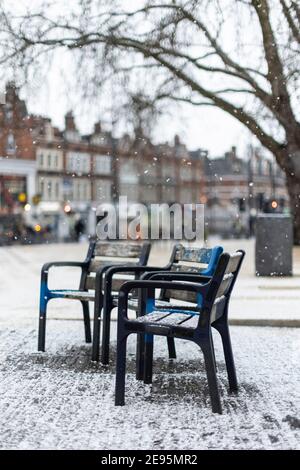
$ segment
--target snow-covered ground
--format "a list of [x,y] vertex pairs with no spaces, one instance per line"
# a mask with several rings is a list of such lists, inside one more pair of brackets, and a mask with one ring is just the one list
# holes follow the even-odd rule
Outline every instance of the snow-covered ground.
[[155,350],[155,372],[153,386],[146,386],[136,381],[134,371],[134,337],[129,342],[128,369],[125,407],[115,407],[113,403],[114,391],[114,343],[111,365],[106,368],[90,363],[90,347],[82,342],[83,331],[81,323],[68,321],[49,321],[46,353],[36,353],[36,331],[34,327],[4,328],[0,336],[1,377],[0,412],[0,430],[1,448],[6,449],[226,449],[299,449],[299,356],[298,352],[300,331],[296,329],[288,329],[232,326],[232,337],[241,392],[236,396],[228,394],[225,366],[219,341],[216,340],[218,371],[221,387],[223,406],[223,415],[211,414],[203,359],[196,346],[182,341],[177,341],[178,359],[170,363],[167,358],[167,347],[162,337],[157,340]]
[[[155,365],[153,386],[146,386],[135,380],[134,369],[135,338],[129,340],[126,406],[114,407],[115,321],[113,327],[111,366],[105,368],[90,362],[90,346],[83,343],[83,327],[77,302],[57,301],[50,303],[46,353],[37,353],[37,313],[40,267],[43,262],[53,259],[83,259],[86,249],[85,245],[45,246],[1,248],[0,299],[0,445],[2,449],[266,449],[299,449],[300,426],[299,413],[299,357],[300,329],[293,328],[231,326],[232,338],[241,393],[237,396],[228,394],[226,372],[219,337],[215,338],[216,352],[223,406],[223,415],[212,414],[210,406],[202,355],[196,346],[183,341],[177,341],[178,360],[168,362],[165,340],[159,337],[155,344]],[[299,312],[298,278],[256,280],[252,275],[252,266],[246,263],[232,305],[232,316],[239,318],[248,314],[250,302],[258,316],[263,305],[262,315],[270,317],[278,298],[282,298],[276,314],[283,318],[286,312]],[[52,279],[53,286],[76,287],[76,277],[69,271],[62,273],[57,268]],[[251,296],[247,284],[256,288],[257,294]],[[166,260],[159,254],[160,265]],[[155,252],[153,262],[158,263]],[[254,250],[249,244],[248,251]]]

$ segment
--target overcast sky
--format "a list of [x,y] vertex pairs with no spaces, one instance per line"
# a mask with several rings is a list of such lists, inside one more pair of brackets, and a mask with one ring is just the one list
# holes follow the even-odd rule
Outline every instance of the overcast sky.
[[[186,105],[175,108],[173,112],[162,119],[156,127],[153,133],[153,137],[156,142],[172,141],[175,134],[178,134],[191,150],[201,148],[209,150],[211,156],[219,156],[236,144],[242,157],[246,151],[246,147],[250,142],[255,143],[254,139],[248,131],[234,119],[221,110],[210,107],[202,107],[198,108]],[[65,80],[62,76],[61,71],[54,67],[49,77],[38,90],[24,89],[21,94],[27,101],[29,111],[35,113],[51,117],[54,124],[63,129],[64,115],[68,110],[73,109],[79,129],[83,133],[88,133],[92,130],[94,122],[98,119],[104,121],[103,128],[110,129],[110,116],[103,116],[100,106],[95,105],[91,107],[89,103],[79,99],[77,94],[68,87]],[[117,132],[126,131],[125,126]]]
[[[191,150],[199,148],[207,149],[212,156],[219,156],[235,145],[242,157],[246,154],[246,148],[249,143],[257,144],[255,138],[240,124],[233,118],[219,109],[211,107],[202,107],[198,108],[187,105],[174,108],[171,114],[161,120],[152,135],[155,142],[173,141],[174,135],[178,134]],[[72,69],[72,65],[68,63],[68,58],[64,56],[55,60],[46,76],[41,81],[37,80],[30,88],[22,90],[22,96],[26,99],[29,111],[51,117],[54,124],[61,128],[64,124],[64,116],[67,111],[73,109],[79,129],[83,133],[90,133],[96,120],[105,121],[103,127],[110,131],[111,116],[107,115],[103,116],[104,104],[95,100],[92,104],[88,102],[84,102],[74,88],[74,75],[77,71]],[[4,0],[15,7],[17,11],[23,11],[23,7],[27,6],[32,11],[33,7],[37,7],[41,0]],[[65,4],[70,9],[70,3],[61,0],[56,3],[61,7]],[[116,130],[117,135],[127,130],[125,126]],[[233,42],[236,38],[230,38],[232,34],[229,27],[228,36]],[[128,0],[124,0],[125,5],[133,5]]]

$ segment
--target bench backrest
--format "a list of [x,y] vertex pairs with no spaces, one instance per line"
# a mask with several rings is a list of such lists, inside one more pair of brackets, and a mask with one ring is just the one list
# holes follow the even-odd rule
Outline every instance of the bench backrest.
[[[219,258],[223,251],[223,247],[217,246],[212,248],[200,247],[185,247],[179,244],[174,247],[171,263],[171,272],[178,272],[183,271],[192,274],[200,274],[206,276],[211,276],[214,274]],[[188,301],[194,302],[196,296],[192,293],[184,291],[168,290],[163,290],[160,295],[160,299],[167,300],[172,299]]]
[[[143,266],[147,264],[151,248],[151,244],[148,242],[140,243],[142,242],[115,241],[111,242],[101,241],[95,241],[90,243],[88,254],[89,264],[88,272],[82,280],[81,278],[81,288],[87,290],[95,290],[95,277],[97,269],[107,266],[120,265],[125,264],[129,266]],[[119,288],[116,285],[114,289]]]
[[[227,253],[222,254],[220,258],[214,275],[212,278],[207,294],[203,299],[203,311],[210,313],[210,322],[212,323],[222,316],[227,310],[228,302],[242,264],[245,255],[244,251],[240,250],[230,255]],[[204,313],[203,317],[205,317]],[[200,322],[201,324],[201,317]]]

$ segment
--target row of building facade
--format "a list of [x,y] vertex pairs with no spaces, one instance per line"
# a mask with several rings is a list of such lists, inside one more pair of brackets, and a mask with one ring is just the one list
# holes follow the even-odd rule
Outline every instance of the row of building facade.
[[228,212],[233,219],[244,213],[264,210],[271,200],[276,199],[279,209],[288,205],[284,176],[276,164],[253,150],[249,160],[239,158],[234,147],[221,158],[210,158],[206,150],[189,151],[176,135],[173,144],[155,145],[140,132],[136,132],[134,140],[127,134],[117,139],[109,132],[103,130],[99,121],[90,135],[80,135],[72,112],[66,113],[64,130],[60,130],[54,126],[49,118],[28,114],[26,103],[19,96],[18,89],[12,84],[7,84],[5,104],[0,105],[0,213],[11,213],[20,210],[20,199],[30,204],[39,202],[49,209],[68,206],[72,212],[83,212],[104,202],[113,202],[121,195],[126,195],[129,202],[141,202],[148,205],[152,203],[204,203],[212,228],[218,218],[221,222]]

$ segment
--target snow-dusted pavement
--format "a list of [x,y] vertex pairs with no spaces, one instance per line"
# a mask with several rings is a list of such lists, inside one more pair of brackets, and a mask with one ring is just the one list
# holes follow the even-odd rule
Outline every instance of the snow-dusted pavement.
[[146,386],[136,381],[134,374],[134,341],[129,341],[129,348],[126,403],[124,407],[115,407],[113,403],[114,385],[114,346],[111,366],[106,368],[90,363],[90,347],[82,342],[82,324],[77,321],[50,321],[48,332],[48,353],[36,353],[36,332],[34,328],[4,329],[0,335],[1,363],[0,371],[1,381],[0,428],[1,448],[6,449],[225,449],[299,449],[299,396],[299,330],[289,329],[232,326],[232,336],[241,391],[237,397],[228,394],[225,367],[219,341],[216,340],[218,371],[221,386],[224,415],[211,414],[202,356],[195,346],[182,341],[177,341],[178,359],[170,364],[167,358],[166,344],[161,337],[156,343],[155,354],[155,373],[153,386]]
[[[219,337],[215,338],[216,352],[224,413],[220,416],[211,413],[202,355],[196,346],[182,341],[177,341],[178,360],[168,362],[165,340],[158,337],[155,346],[155,366],[153,387],[135,381],[134,368],[135,339],[130,337],[129,346],[126,403],[125,407],[114,407],[115,321],[113,327],[111,366],[107,367],[90,363],[90,346],[83,343],[83,327],[76,302],[57,301],[50,304],[46,353],[37,353],[37,309],[40,265],[44,261],[54,259],[83,259],[85,246],[29,247],[0,248],[1,263],[0,284],[0,448],[5,449],[228,449],[295,449],[300,447],[299,390],[299,357],[300,329],[290,328],[231,326],[232,339],[241,391],[237,397],[228,393],[226,373]],[[75,278],[60,274],[56,269],[55,284],[64,281],[64,287],[74,287]],[[247,272],[242,275],[240,287],[236,291],[242,306],[250,302],[242,298],[241,292],[249,276]],[[285,302],[287,311],[298,304],[296,294],[293,303]],[[262,297],[251,302],[259,311]]]

